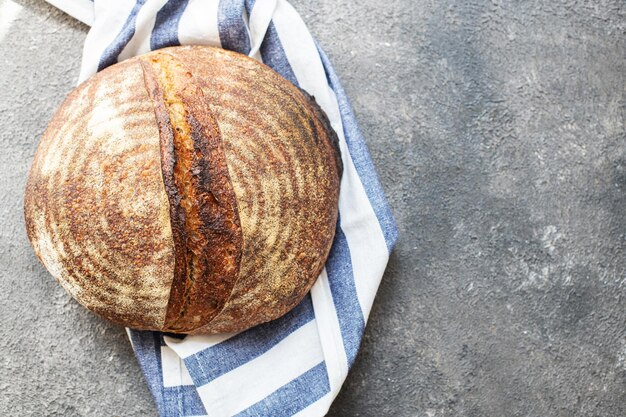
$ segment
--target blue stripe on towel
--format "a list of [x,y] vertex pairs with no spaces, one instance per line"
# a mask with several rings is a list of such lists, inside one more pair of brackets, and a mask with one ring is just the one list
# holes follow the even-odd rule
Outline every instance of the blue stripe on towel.
[[169,0],[159,11],[156,16],[156,20],[150,41],[150,46],[151,50],[172,46],[176,46],[180,45],[178,34],[178,28],[180,20],[188,4],[188,0]]
[[137,0],[121,30],[110,45],[103,51],[98,67],[98,71],[99,71],[117,62],[119,55],[134,35],[136,27],[135,28],[137,14],[147,0]]
[[167,416],[177,417],[182,416],[198,416],[207,414],[195,386],[191,385],[183,385],[185,386],[165,387],[164,390],[164,399],[165,397],[164,409],[167,410]]
[[245,0],[219,0],[218,11],[218,27],[221,45],[225,49],[236,51],[247,55],[251,49],[250,39],[247,26],[243,16],[245,5]]
[[238,414],[237,417],[281,416],[292,416],[316,401],[321,398],[330,391],[330,385],[325,362],[322,362],[274,392],[270,395]]
[[261,44],[260,51],[264,63],[269,66],[277,72],[284,78],[288,80],[297,86],[298,84],[295,74],[286,56],[273,22],[270,23],[263,41]]

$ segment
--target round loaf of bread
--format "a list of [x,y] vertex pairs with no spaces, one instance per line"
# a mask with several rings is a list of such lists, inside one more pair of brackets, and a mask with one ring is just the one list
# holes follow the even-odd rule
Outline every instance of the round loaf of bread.
[[75,89],[58,110],[44,134],[33,161],[25,193],[25,218],[29,240],[46,268],[79,303],[107,319],[132,328],[191,334],[234,332],[280,317],[298,304],[321,273],[335,234],[342,167],[336,135],[316,101],[263,64],[240,54],[210,47],[172,47],[132,58],[101,71]]

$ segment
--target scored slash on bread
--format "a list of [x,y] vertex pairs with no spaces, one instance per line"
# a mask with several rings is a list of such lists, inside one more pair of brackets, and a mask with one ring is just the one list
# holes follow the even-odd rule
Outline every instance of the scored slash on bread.
[[173,238],[176,255],[174,273],[164,327],[173,332],[190,332],[211,321],[222,308],[231,292],[238,275],[241,256],[242,237],[235,196],[228,173],[219,128],[205,102],[204,95],[191,73],[178,59],[167,53],[157,53],[141,60],[147,90],[154,103],[155,113],[160,133],[161,162],[165,189],[168,195]]

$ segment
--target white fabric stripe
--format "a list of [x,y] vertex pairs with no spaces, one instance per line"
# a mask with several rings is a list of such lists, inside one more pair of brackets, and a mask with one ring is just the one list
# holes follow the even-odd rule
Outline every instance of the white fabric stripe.
[[270,23],[277,4],[277,0],[257,0],[253,6],[249,20],[249,31],[251,39],[251,49],[249,56],[261,61],[260,48]]
[[133,351],[135,350],[134,343],[133,343],[131,335],[130,330],[129,328],[125,328],[126,333],[132,347]]
[[323,362],[324,358],[319,339],[316,322],[311,321],[289,335],[278,344],[262,355],[202,386],[197,388],[200,397],[206,409],[210,411],[213,417],[231,416],[238,413],[255,404],[312,368]]
[[228,334],[198,335],[185,336],[185,339],[180,339],[164,336],[165,343],[179,355],[183,359],[224,341],[237,334],[238,333],[232,333]]
[[205,45],[221,47],[218,26],[218,12],[219,0],[190,0],[180,20],[179,25],[178,37],[181,44],[190,44]]
[[330,383],[331,392],[338,392],[348,372],[348,364],[336,310],[329,283],[326,269],[324,269],[318,278],[311,290],[313,305],[322,347],[327,365],[327,369]]
[[92,1],[88,0],[73,0],[69,1],[65,0],[45,0],[49,3],[58,8],[66,13],[89,26],[93,26],[94,16],[94,5]]
[[171,387],[189,385],[193,386],[194,385],[191,377],[184,363],[176,353],[172,349],[167,346],[161,346],[161,354],[163,377],[163,387]]
[[308,406],[297,413],[292,416],[294,417],[318,417],[326,415],[335,396],[335,394],[331,391],[313,403]]
[[17,19],[23,8],[22,6],[18,4],[11,0],[6,0],[0,4],[0,42],[2,42],[13,22]]
[[93,26],[87,35],[83,50],[83,56],[79,78],[78,82],[81,83],[97,71],[101,56],[105,50],[113,41],[121,30],[135,4],[135,1],[119,0],[96,0],[94,4],[95,9],[94,15],[98,17],[94,20]]
[[291,5],[284,0],[278,0],[278,6],[273,19],[281,42],[289,61],[301,87],[314,96],[329,118],[340,139],[340,148],[343,155],[344,169],[341,186],[339,208],[342,218],[341,224],[350,248],[357,294],[365,319],[367,319],[388,258],[388,252],[383,233],[351,158],[345,140],[337,101],[326,80],[325,73],[314,42],[304,23]]
[[[341,186],[343,191],[340,196],[339,207],[341,215],[341,227],[344,232],[350,249],[356,290],[365,320],[367,321],[376,293],[384,272],[389,256],[383,233],[358,176],[351,159],[348,164],[344,163],[344,169],[348,168],[351,173],[343,176]],[[347,153],[348,149],[346,143],[342,142],[341,151]]]
[[150,51],[150,41],[153,28],[156,21],[156,15],[161,8],[167,3],[167,0],[148,0],[139,11],[136,17],[136,29],[134,35],[121,52],[118,57],[118,61],[122,61],[129,58],[146,53]]

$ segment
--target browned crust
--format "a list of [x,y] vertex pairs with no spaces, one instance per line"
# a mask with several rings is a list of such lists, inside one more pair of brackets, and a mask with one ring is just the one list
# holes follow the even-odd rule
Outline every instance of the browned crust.
[[171,289],[164,331],[187,333],[210,321],[221,310],[231,293],[239,272],[242,243],[242,236],[236,201],[226,163],[219,128],[193,76],[178,59],[166,53],[156,53],[141,60],[147,90],[154,103],[155,113],[160,132],[163,178],[170,205],[170,214],[175,251],[175,274]]
[[79,302],[102,316],[129,327],[192,334],[240,331],[283,315],[301,301],[322,271],[335,233],[342,166],[336,133],[314,99],[262,64],[238,53],[197,46],[169,48],[124,61],[95,75],[70,95],[47,129],[33,164],[26,193],[25,211],[28,236],[45,266]]

